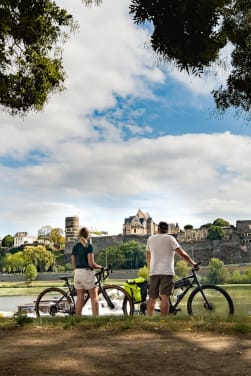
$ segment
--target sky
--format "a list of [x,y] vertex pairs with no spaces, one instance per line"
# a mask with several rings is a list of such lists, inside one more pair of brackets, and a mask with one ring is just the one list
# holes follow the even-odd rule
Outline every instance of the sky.
[[[212,72],[200,78],[195,78],[177,70],[174,66],[164,65],[153,52],[149,44],[149,29],[134,24],[128,12],[130,1],[105,0],[100,7],[86,7],[79,1],[56,0],[58,4],[68,10],[79,24],[79,30],[72,34],[64,46],[63,61],[66,74],[65,91],[51,96],[43,111],[30,113],[23,118],[0,112],[0,238],[24,230],[34,237],[42,226],[65,228],[65,217],[79,216],[80,225],[108,232],[110,236],[122,233],[124,219],[137,213],[139,208],[149,213],[155,223],[164,220],[171,223],[178,223],[182,229],[187,223],[197,228],[218,218],[224,218],[235,226],[236,220],[251,219],[249,204],[251,188],[251,124],[246,123],[244,117],[236,117],[231,109],[222,115],[216,112],[211,92],[225,82],[228,73],[226,67],[213,67]],[[226,48],[222,56],[228,56],[230,48]]]

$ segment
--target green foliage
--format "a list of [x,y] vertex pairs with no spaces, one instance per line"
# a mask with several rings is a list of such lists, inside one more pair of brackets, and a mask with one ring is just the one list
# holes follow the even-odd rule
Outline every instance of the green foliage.
[[146,260],[145,257],[145,245],[134,241],[130,241],[117,246],[110,247],[100,251],[96,257],[98,264],[105,265],[112,264],[114,269],[134,269],[140,267],[144,265]]
[[244,110],[249,120],[251,116],[251,72],[250,68],[251,54],[251,35],[250,0],[240,0],[236,1],[226,0],[158,0],[154,1],[144,0],[131,0],[130,11],[136,24],[150,22],[154,28],[151,37],[151,43],[153,50],[167,62],[172,62],[180,69],[196,75],[205,72],[212,63],[218,61],[220,51],[230,42],[233,49],[231,56],[232,70],[228,77],[226,87],[212,92],[218,110],[224,111],[228,108],[233,107],[237,110]]
[[175,265],[175,272],[178,278],[180,278],[184,277],[188,275],[190,270],[190,266],[188,265],[186,261],[182,260],[178,260]]
[[196,73],[200,73],[218,57],[218,52],[226,43],[225,35],[221,27],[216,28],[219,23],[223,7],[230,1],[224,0],[213,0],[209,1],[197,0],[182,0],[170,1],[162,0],[157,1],[137,0],[132,0],[130,10],[136,23],[143,23],[147,21],[151,22],[153,26],[153,32],[151,36],[151,43],[154,51],[158,53],[167,61],[174,60],[179,68]]
[[241,272],[242,271],[236,270],[232,273],[231,272],[227,281],[227,283],[236,284],[250,284],[251,282],[251,268],[250,268],[246,270]]
[[208,229],[208,233],[207,238],[210,240],[219,240],[223,238],[224,236],[224,230],[219,226],[211,225]]
[[0,3],[0,102],[2,106],[12,114],[20,113],[23,114],[30,110],[41,110],[52,92],[63,90],[64,74],[62,63],[62,56],[61,45],[66,39],[67,35],[65,31],[66,26],[72,30],[74,26],[72,16],[68,14],[65,10],[58,7],[54,1],[48,0],[41,1],[33,0],[7,0]]
[[207,223],[202,225],[201,224],[200,229],[206,228],[206,229],[210,227],[212,224],[213,223]]
[[26,266],[24,274],[26,280],[29,281],[34,281],[37,277],[37,269],[34,264],[30,264]]
[[184,226],[184,230],[192,230],[193,229],[193,225],[189,224],[188,224]]
[[211,283],[220,284],[226,282],[226,281],[229,277],[229,275],[227,271],[224,267],[224,262],[217,258],[212,258],[209,263],[209,272],[207,276],[208,281]]
[[31,264],[35,265],[37,269],[38,272],[48,271],[55,263],[55,255],[51,252],[46,250],[45,246],[39,245],[41,246],[26,246],[23,253],[24,253],[25,263],[26,265]]
[[14,314],[14,319],[16,326],[22,327],[29,323],[32,323],[33,321],[33,319],[29,317],[25,314],[16,314],[15,316]]
[[11,235],[6,235],[2,240],[2,247],[7,247],[9,248],[13,246],[14,242],[14,237]]
[[238,108],[247,112],[247,119],[251,119],[251,51],[251,23],[250,0],[240,0],[232,2],[232,6],[226,9],[223,26],[228,39],[234,47],[232,54],[232,61],[231,61],[233,68],[228,78],[226,88],[222,87],[218,90],[213,91],[213,95],[218,108],[223,111],[226,109],[231,107]]
[[23,272],[25,264],[25,260],[24,257],[23,252],[19,251],[19,252],[13,254],[11,253],[6,253],[2,261],[2,266],[12,272]]
[[227,220],[220,218],[216,218],[218,219],[214,220],[213,224],[214,226],[225,227],[229,227],[230,225],[230,224]]
[[147,265],[142,266],[144,267],[139,268],[138,273],[137,272],[138,277],[141,277],[147,280],[149,280],[149,270],[147,266]]
[[64,247],[65,243],[65,237],[63,235],[63,230],[59,228],[53,228],[50,233],[49,235],[49,239],[53,242],[54,246],[55,247],[59,247],[57,248],[62,249]]
[[[249,120],[251,116],[251,72],[250,68],[251,54],[250,0],[240,0],[236,1],[226,0],[158,0],[154,1],[144,0],[132,0],[129,11],[136,24],[150,22],[154,28],[151,37],[151,44],[154,51],[166,62],[172,62],[180,69],[196,75],[206,72],[212,64],[219,61],[219,53],[229,42],[233,48],[231,56],[231,70],[227,80],[226,86],[212,92],[217,108],[222,111],[232,107],[238,110],[244,110]],[[0,105],[13,114],[24,114],[31,110],[41,110],[53,92],[62,90],[65,77],[62,62],[62,44],[68,37],[66,30],[72,31],[76,26],[71,15],[61,8],[52,0],[39,1],[35,0],[7,0],[0,3]],[[81,0],[86,6],[99,5],[102,0]]]

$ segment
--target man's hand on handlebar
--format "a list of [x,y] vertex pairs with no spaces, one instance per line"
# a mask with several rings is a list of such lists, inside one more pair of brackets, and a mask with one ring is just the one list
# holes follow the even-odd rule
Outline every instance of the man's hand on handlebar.
[[193,268],[195,271],[199,271],[200,267],[199,266],[200,263],[195,263],[197,264],[193,264]]

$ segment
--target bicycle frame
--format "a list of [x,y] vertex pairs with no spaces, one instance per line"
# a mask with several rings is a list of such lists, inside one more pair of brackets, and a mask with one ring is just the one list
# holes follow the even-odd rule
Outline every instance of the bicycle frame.
[[194,286],[198,286],[200,291],[201,292],[206,303],[208,304],[207,300],[203,291],[195,270],[193,268],[192,270],[192,274],[191,274],[186,277],[184,277],[174,282],[174,290],[177,289],[182,289],[183,291],[178,295],[176,295],[176,300],[174,304],[170,299],[170,313],[175,313],[181,310],[176,308],[183,299],[190,289]]
[[195,286],[197,286],[196,288],[199,290],[203,298],[205,303],[205,307],[209,310],[211,310],[212,306],[209,302],[205,294],[203,289],[203,285],[200,282],[196,273],[196,269],[192,268],[192,274],[179,280],[174,283],[174,289],[178,289],[179,288],[183,289],[185,286],[185,290],[180,293],[180,294],[176,296],[176,302],[174,303],[173,304],[170,298],[170,313],[172,313],[176,314],[176,313],[181,310],[176,308],[185,296],[189,290]]
[[[72,277],[66,276],[60,278],[65,281],[64,288],[54,287],[44,289],[37,297],[35,311],[36,309],[37,318],[44,314],[48,314],[52,316],[69,314],[72,315],[76,313],[75,297],[77,293],[71,281]],[[102,299],[100,302],[103,309],[103,314],[129,315],[133,315],[134,307],[133,303],[127,292],[121,286],[109,284],[105,285],[103,282],[109,275],[112,271],[112,265],[109,266],[95,273],[96,279],[96,285],[98,290],[98,294]],[[83,314],[89,314],[90,308],[92,311],[92,301],[91,305],[87,304],[90,298],[90,293],[86,291],[83,302],[82,311]]]
[[[103,287],[102,282],[103,281],[109,277],[110,273],[112,273],[112,266],[111,264],[106,268],[101,270],[95,273],[95,276],[97,280],[95,284],[98,288],[98,294],[102,293],[107,303],[111,309],[114,309],[114,305],[106,291]],[[66,283],[65,284],[65,288],[66,286],[68,290],[67,295],[69,295],[74,305],[74,312],[75,310],[75,301],[74,296],[76,296],[76,290],[74,286],[70,284],[69,279],[70,278],[65,277],[61,278],[64,279]],[[86,291],[83,303],[83,308],[85,305],[90,298],[88,290]]]
[[[94,274],[97,280],[96,283],[95,283],[98,288],[98,294],[102,293],[107,303],[112,310],[114,307],[114,305],[106,291],[103,287],[102,282],[103,281],[109,277],[110,273],[112,273],[112,266],[110,263],[109,266],[106,268],[102,269]],[[89,293],[87,290],[84,300],[83,306],[83,308],[89,299]]]

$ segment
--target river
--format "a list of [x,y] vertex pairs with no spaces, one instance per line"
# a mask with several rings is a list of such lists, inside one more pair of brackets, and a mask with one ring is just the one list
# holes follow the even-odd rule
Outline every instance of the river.
[[[235,308],[235,314],[246,316],[247,315],[251,315],[251,285],[232,285],[230,286],[223,286],[228,292],[231,296],[233,300]],[[14,313],[18,311],[18,306],[26,304],[33,304],[37,297],[37,295],[18,295],[16,296],[0,296],[0,312],[5,312]],[[184,304],[182,311],[186,312],[186,308]]]
[[0,296],[0,312],[9,312],[16,313],[18,309],[18,306],[26,304],[31,304],[35,301],[37,296],[30,295],[28,296]]

